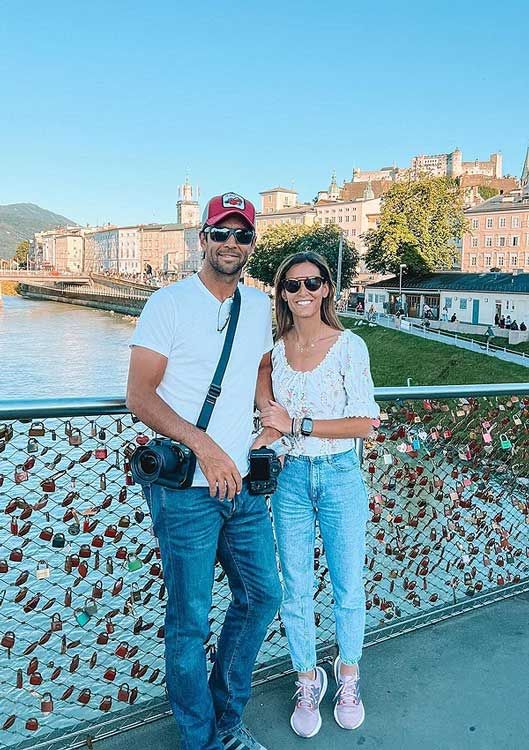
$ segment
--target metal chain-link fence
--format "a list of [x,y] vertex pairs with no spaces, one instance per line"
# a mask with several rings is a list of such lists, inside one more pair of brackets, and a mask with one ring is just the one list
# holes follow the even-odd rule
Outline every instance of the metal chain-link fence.
[[[18,415],[0,403],[0,732],[0,745],[7,748],[70,747],[166,712],[163,652],[165,592],[161,562],[144,499],[130,472],[130,453],[153,435],[121,406],[96,414],[88,402],[74,410],[39,406],[30,420],[31,403]],[[382,414],[377,436],[363,444],[363,464],[370,505],[365,576],[368,644],[529,587],[529,390],[512,385],[512,394],[428,398],[378,393]],[[318,537],[314,558],[316,624],[321,655],[334,647],[332,592],[323,547]],[[272,625],[257,660],[255,678],[262,681],[290,669],[284,629],[278,616]],[[214,662],[216,640],[231,596],[224,573],[217,568],[209,634],[205,646],[208,660]],[[88,416],[59,416],[74,413]]]

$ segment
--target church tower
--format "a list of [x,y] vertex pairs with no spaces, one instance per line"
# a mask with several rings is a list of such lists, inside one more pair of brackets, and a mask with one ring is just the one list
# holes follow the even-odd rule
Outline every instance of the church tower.
[[178,187],[178,200],[176,204],[177,220],[177,224],[191,225],[195,226],[200,224],[200,211],[198,199],[200,192],[198,187],[193,187],[189,182],[189,178],[186,174],[185,183]]
[[523,197],[529,197],[529,145],[526,152],[524,164],[522,170],[520,181],[522,192]]
[[329,200],[335,201],[339,199],[340,193],[336,180],[336,173],[337,172],[333,171],[331,179],[331,183],[330,183],[328,192]]

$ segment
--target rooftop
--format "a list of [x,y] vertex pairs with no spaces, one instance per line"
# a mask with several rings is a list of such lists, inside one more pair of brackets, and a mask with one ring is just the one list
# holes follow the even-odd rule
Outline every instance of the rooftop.
[[272,189],[260,192],[260,195],[263,195],[276,192],[281,192],[295,194],[297,195],[297,191],[292,189],[281,187],[279,186]]
[[[529,293],[529,273],[516,274],[500,273],[477,273],[442,272],[419,276],[402,276],[402,289],[407,290],[448,290],[504,292],[525,294]],[[399,279],[397,276],[368,285],[371,288],[399,289]]]

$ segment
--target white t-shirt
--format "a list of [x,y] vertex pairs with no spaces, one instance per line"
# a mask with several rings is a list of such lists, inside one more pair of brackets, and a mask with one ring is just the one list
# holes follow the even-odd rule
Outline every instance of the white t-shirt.
[[[180,416],[192,423],[196,423],[220,356],[228,326],[221,333],[217,331],[221,303],[195,274],[157,291],[149,298],[138,321],[130,346],[141,346],[162,354],[169,360],[163,377],[156,393]],[[207,431],[212,438],[232,459],[243,477],[248,473],[248,454],[252,441],[253,415],[258,368],[263,355],[273,348],[270,301],[266,294],[256,289],[239,284],[241,303],[239,319],[231,353],[222,384],[222,392],[215,405]],[[193,486],[207,486],[207,482],[197,462]],[[222,315],[221,326],[225,319]]]

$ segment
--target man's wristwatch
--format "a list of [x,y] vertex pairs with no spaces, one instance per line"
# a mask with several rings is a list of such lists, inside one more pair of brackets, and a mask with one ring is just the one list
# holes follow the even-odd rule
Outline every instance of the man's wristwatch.
[[313,422],[312,418],[308,417],[304,417],[301,421],[300,429],[302,436],[311,436],[313,429]]

